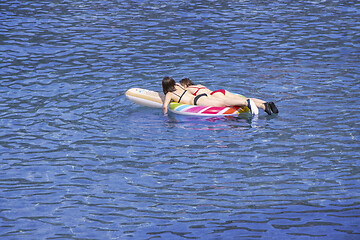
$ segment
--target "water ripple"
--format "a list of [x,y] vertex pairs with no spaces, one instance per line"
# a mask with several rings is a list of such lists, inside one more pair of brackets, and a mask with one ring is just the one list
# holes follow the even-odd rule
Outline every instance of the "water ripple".
[[[359,4],[355,1],[325,1],[285,2],[231,1],[161,2],[104,0],[87,2],[79,1],[32,2],[12,1],[1,3],[0,30],[0,200],[0,237],[18,239],[80,239],[231,239],[235,238],[254,239],[357,239],[359,235],[359,147],[359,83]],[[280,110],[279,116],[267,116],[261,112],[257,119],[244,116],[225,118],[203,118],[173,115],[163,116],[160,109],[150,109],[132,103],[123,96],[128,87],[141,87],[161,92],[160,79],[166,75],[174,76],[177,81],[186,76],[213,89],[223,88],[249,96],[276,102]]]

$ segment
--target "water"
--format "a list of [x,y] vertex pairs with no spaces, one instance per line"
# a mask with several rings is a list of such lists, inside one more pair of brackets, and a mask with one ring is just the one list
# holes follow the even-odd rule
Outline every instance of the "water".
[[[359,107],[360,5],[358,1],[181,1],[22,1],[1,1],[0,32],[0,239],[360,239],[360,220]],[[125,91],[132,87],[141,87],[161,92],[160,80],[167,75],[179,80],[185,76],[212,89],[223,88],[249,96],[276,102],[281,114],[269,117],[263,112],[255,119],[244,116],[233,118],[198,118],[173,115],[163,116],[160,110],[139,106],[124,98]]]

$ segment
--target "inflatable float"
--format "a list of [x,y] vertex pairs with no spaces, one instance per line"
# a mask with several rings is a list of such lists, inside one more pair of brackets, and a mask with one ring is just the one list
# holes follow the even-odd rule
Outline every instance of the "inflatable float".
[[[169,110],[174,113],[183,115],[202,116],[234,116],[238,115],[242,113],[249,113],[249,108],[245,106],[241,107],[233,106],[235,107],[222,107],[202,106],[190,105],[173,102],[169,104]],[[127,90],[125,94],[127,98],[133,102],[144,106],[156,108],[162,108],[163,101],[165,96],[161,93],[145,89],[139,88],[132,88]]]

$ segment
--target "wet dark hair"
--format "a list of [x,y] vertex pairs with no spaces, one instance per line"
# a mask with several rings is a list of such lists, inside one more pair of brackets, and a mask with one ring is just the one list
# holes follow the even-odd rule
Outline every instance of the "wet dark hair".
[[188,78],[183,78],[180,82],[181,85],[185,85],[185,87],[187,87],[195,84]]
[[167,94],[168,92],[172,92],[176,90],[175,87],[176,82],[175,81],[173,78],[167,76],[163,78],[162,83],[163,90],[164,94]]

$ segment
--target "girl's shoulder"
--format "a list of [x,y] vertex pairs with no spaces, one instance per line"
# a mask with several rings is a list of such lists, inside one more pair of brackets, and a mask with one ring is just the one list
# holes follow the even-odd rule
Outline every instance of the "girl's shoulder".
[[187,87],[190,88],[197,88],[201,87],[201,88],[205,86],[201,85],[197,84],[198,85],[191,85]]
[[206,88],[207,90],[207,87],[203,85],[199,84],[197,85],[193,85],[194,87],[199,88],[205,89]]
[[185,88],[179,84],[176,84],[175,86],[175,90],[184,90]]

